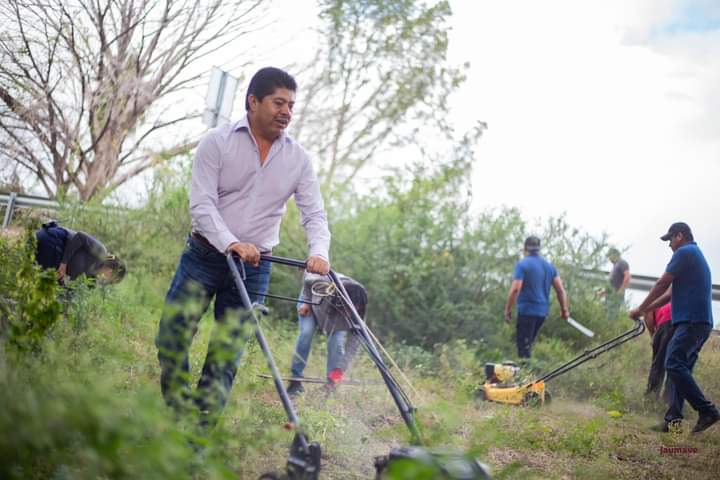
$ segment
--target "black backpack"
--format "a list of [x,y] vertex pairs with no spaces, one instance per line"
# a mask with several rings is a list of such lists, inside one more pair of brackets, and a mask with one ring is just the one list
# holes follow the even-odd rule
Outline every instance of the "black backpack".
[[70,236],[70,231],[58,225],[56,221],[52,221],[42,225],[42,228],[36,232],[37,243],[36,260],[43,268],[48,268],[57,269],[61,262],[67,242]]

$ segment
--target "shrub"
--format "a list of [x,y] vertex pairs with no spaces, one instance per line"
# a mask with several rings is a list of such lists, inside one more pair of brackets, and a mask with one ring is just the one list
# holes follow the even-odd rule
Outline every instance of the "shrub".
[[22,240],[11,239],[0,237],[0,265],[4,265],[0,273],[0,291],[3,295],[0,299],[0,316],[2,320],[4,333],[10,345],[24,351],[38,351],[42,341],[61,316],[62,307],[57,298],[57,278],[54,271],[44,271],[34,262],[35,242],[34,228],[27,226]]

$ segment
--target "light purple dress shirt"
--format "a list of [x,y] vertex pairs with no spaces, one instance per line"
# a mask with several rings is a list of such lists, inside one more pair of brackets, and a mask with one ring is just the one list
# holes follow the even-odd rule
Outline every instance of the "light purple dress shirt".
[[279,243],[280,224],[289,198],[294,195],[309,246],[309,256],[318,255],[329,260],[330,233],[318,181],[307,153],[294,139],[284,133],[273,142],[265,162],[261,166],[258,148],[246,117],[239,121],[211,130],[200,142],[194,157],[190,195],[190,211],[193,230],[201,234],[219,251],[224,252],[231,243],[235,241],[254,244],[261,252],[270,250]]

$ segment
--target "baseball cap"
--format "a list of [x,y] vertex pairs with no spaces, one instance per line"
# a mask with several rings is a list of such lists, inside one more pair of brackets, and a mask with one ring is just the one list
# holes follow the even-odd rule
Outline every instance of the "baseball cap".
[[524,245],[525,249],[529,252],[539,252],[541,243],[539,238],[535,236],[530,236],[525,239]]
[[690,228],[686,223],[682,222],[677,222],[672,224],[669,228],[667,233],[659,238],[663,241],[667,241],[669,240],[678,233],[683,233],[686,238],[692,239],[692,232]]

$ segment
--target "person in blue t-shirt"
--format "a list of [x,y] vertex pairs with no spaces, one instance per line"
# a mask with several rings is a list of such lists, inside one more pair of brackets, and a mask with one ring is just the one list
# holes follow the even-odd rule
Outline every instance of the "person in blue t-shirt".
[[699,433],[720,420],[720,413],[715,405],[706,398],[692,376],[692,371],[703,345],[710,335],[713,325],[711,302],[712,287],[710,270],[708,264],[694,239],[691,229],[686,223],[678,222],[671,225],[667,233],[660,238],[664,241],[669,241],[670,247],[674,253],[664,273],[658,280],[642,303],[630,312],[631,318],[636,318],[667,303],[671,299],[671,321],[674,328],[674,333],[668,344],[665,365],[669,383],[668,393],[670,404],[662,424],[652,429],[663,432],[680,430],[685,399],[700,415],[692,433]]
[[531,354],[531,347],[538,333],[548,314],[550,305],[550,288],[554,286],[561,309],[561,316],[566,320],[569,316],[567,296],[560,277],[555,267],[540,255],[540,239],[534,236],[530,236],[524,241],[524,258],[517,263],[514,270],[513,278],[504,312],[505,320],[509,323],[511,319],[513,305],[517,299],[517,325],[516,340],[519,358],[529,358]]

